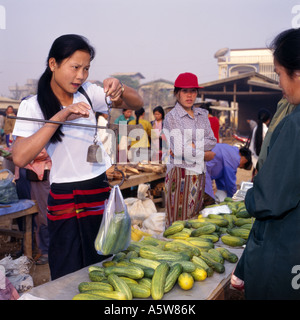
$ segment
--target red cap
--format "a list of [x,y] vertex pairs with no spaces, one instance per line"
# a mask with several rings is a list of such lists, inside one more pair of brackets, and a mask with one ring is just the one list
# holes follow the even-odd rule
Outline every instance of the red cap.
[[174,87],[181,88],[202,88],[204,87],[200,87],[198,83],[198,79],[197,76],[191,73],[185,72],[187,73],[183,73],[179,74],[179,75],[175,81],[174,86]]

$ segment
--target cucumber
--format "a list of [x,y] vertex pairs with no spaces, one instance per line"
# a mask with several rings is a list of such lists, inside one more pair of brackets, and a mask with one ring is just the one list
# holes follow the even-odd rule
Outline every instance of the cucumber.
[[138,283],[145,286],[150,290],[151,290],[151,284],[152,280],[148,278],[143,278],[139,280]]
[[215,249],[218,250],[222,255],[224,259],[231,263],[236,263],[238,260],[238,256],[235,254],[231,252],[227,249],[222,247],[219,247]]
[[212,223],[211,223],[196,229],[192,231],[191,236],[193,237],[197,237],[204,234],[210,234],[216,231],[216,225]]
[[127,251],[131,252],[129,251],[135,251],[138,255],[141,247],[141,246],[135,243],[131,242],[128,247],[127,250]]
[[130,278],[122,276],[119,276],[119,278],[123,280],[128,284],[129,283],[133,283],[137,284],[139,282],[137,280]]
[[246,240],[239,237],[229,235],[225,235],[221,237],[221,241],[225,244],[229,246],[235,247],[239,246],[243,246],[247,242]]
[[244,224],[239,228],[247,229],[245,230],[251,230],[253,226],[252,223],[250,224],[251,223],[247,224],[248,223]]
[[102,266],[98,266],[95,265],[91,266],[88,268],[88,272],[94,271],[98,271],[98,272],[103,274],[104,275],[105,275],[104,271],[104,267]]
[[189,242],[194,245],[198,247],[200,251],[203,249],[208,251],[210,249],[214,247],[214,243],[209,239],[203,239],[199,237],[197,238],[191,239]]
[[236,227],[238,228],[227,229],[228,234],[233,235],[231,236],[236,236],[241,238],[247,240],[249,236],[250,230],[244,229],[246,228]]
[[135,258],[139,256],[137,252],[135,251],[130,251],[126,254],[125,259],[130,260],[131,258]]
[[180,263],[176,263],[170,267],[168,274],[166,278],[164,289],[164,293],[166,293],[170,291],[176,283],[179,276],[182,272],[183,270],[182,266]]
[[178,223],[174,224],[173,224],[166,229],[163,234],[164,237],[166,237],[179,232],[183,230],[184,226],[184,224]]
[[83,293],[80,293],[74,296],[73,299],[74,300],[127,300],[126,296],[123,292],[117,291],[109,291],[95,290],[91,290]]
[[215,249],[210,249],[208,252],[216,262],[223,264],[224,264],[224,259],[221,253]]
[[127,266],[131,266],[133,265],[130,261],[123,259],[125,260],[122,260],[116,263],[115,266],[121,267],[120,266],[126,267]]
[[231,228],[234,226],[234,220],[235,216],[230,214],[226,214],[225,216],[224,214],[224,220],[225,218],[228,222],[228,226],[226,227]]
[[92,282],[100,282],[105,279],[106,279],[105,273],[104,275],[102,271],[94,270],[89,272],[89,277]]
[[155,260],[148,259],[140,257],[136,257],[138,258],[134,258],[130,259],[130,262],[134,263],[136,265],[143,267],[151,268],[155,270],[160,264],[161,263]]
[[248,219],[246,218],[251,218],[251,215],[246,211],[248,210],[243,209],[241,210],[236,213],[236,217],[239,218],[244,218]]
[[209,222],[204,221],[200,221],[197,219],[193,220],[189,220],[192,227],[192,228],[196,229],[204,226],[208,224]]
[[180,242],[172,241],[168,242],[164,245],[164,250],[169,251],[180,252],[184,252],[191,251],[192,253],[192,255],[196,255],[198,256],[200,255],[200,251],[196,246]]
[[196,268],[195,264],[191,261],[178,261],[176,262],[172,262],[170,265],[171,267],[176,264],[178,263],[182,266],[182,270],[183,272],[187,272],[189,273],[193,272]]
[[184,239],[189,238],[190,234],[189,234],[185,232],[181,231],[182,232],[175,233],[166,237],[166,238],[171,239]]
[[[71,299],[74,300],[118,300],[118,299],[105,296],[106,295],[102,295],[91,293],[80,293],[76,295]],[[123,294],[124,299],[121,300],[125,300],[125,296]]]
[[215,234],[203,234],[205,235],[200,235],[199,238],[202,239],[208,239],[212,241],[214,243],[218,241],[219,240],[219,236],[218,236]]
[[105,269],[105,267],[112,266],[116,265],[116,262],[114,261],[104,261],[103,263],[102,261],[102,265]]
[[133,266],[112,266],[105,268],[105,275],[108,276],[112,274],[114,274],[118,276],[123,276],[128,277],[134,279],[140,279],[144,277],[144,273],[143,269],[137,266],[131,265]]
[[80,293],[81,293],[92,290],[98,290],[109,291],[113,291],[113,287],[110,284],[101,282],[82,282],[78,285],[78,289]]
[[113,256],[112,261],[117,262],[121,261],[121,260],[125,259],[126,255],[126,253],[124,252],[119,252],[117,253]]
[[145,268],[143,269],[144,273],[144,277],[147,278],[152,279],[153,275],[154,275],[154,271],[156,271],[152,268]]
[[176,261],[179,260],[188,260],[191,258],[187,255],[182,254],[184,253],[176,252],[164,251],[156,247],[152,246],[142,246],[140,250],[140,257],[147,259],[154,260]]
[[192,259],[192,261],[196,266],[197,267],[204,269],[207,273],[207,276],[210,277],[213,275],[213,270],[202,258],[194,256]]
[[215,219],[210,219],[211,221],[211,223],[215,224],[220,227],[227,227],[229,223],[230,222],[226,219],[222,218],[213,218]]
[[122,223],[122,216],[119,214],[113,214],[111,218],[104,224],[105,223],[102,224],[95,240],[95,248],[98,252],[104,254],[102,255],[107,255],[115,253],[114,249],[117,245],[121,227]]
[[130,217],[128,213],[123,211],[124,212],[116,213],[116,215],[123,215],[121,224],[120,233],[118,236],[116,245],[114,248],[114,252],[112,253],[117,253],[123,250],[127,249],[128,245],[130,244],[131,238],[131,221]]
[[200,252],[199,248],[193,248],[181,246],[174,246],[174,247],[166,249],[166,251],[176,252],[183,253],[187,254],[190,258],[194,255],[200,256]]
[[241,218],[237,219],[234,223],[237,227],[240,227],[245,224],[252,224],[252,218]]
[[108,281],[116,291],[118,291],[124,294],[126,298],[126,300],[132,300],[133,296],[132,297],[132,293],[127,283],[115,274],[110,274],[108,277]]
[[163,298],[165,285],[167,276],[170,268],[168,264],[169,263],[163,262],[156,268],[151,282],[151,295],[153,300],[160,300]]
[[150,297],[151,293],[150,288],[142,284],[136,283],[138,284],[132,283],[128,283],[128,285],[132,293],[133,298],[146,298]]
[[225,268],[223,264],[220,263],[215,261],[211,255],[207,252],[203,252],[202,254],[201,252],[201,257],[212,269],[218,273],[223,273],[225,272]]

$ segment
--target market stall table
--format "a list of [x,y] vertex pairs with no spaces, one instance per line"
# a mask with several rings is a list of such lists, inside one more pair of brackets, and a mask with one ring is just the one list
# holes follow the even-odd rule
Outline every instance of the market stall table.
[[[138,186],[140,184],[146,183],[158,180],[165,178],[165,173],[145,172],[146,173],[141,173],[137,175],[133,175],[131,176],[126,180],[123,183],[120,187],[121,191],[123,189],[129,188],[134,186]],[[121,180],[114,180],[109,182],[113,185],[119,184]]]
[[[163,296],[163,300],[209,300],[224,299],[224,292],[229,286],[231,273],[237,265],[226,261],[224,262],[225,272],[221,274],[214,272],[213,276],[208,278],[201,282],[196,282],[191,290],[186,291],[182,290],[177,283],[172,290]],[[41,298],[47,300],[71,300],[75,295],[79,293],[78,288],[79,283],[87,281],[90,281],[88,273],[88,267],[87,267],[67,275],[39,286],[32,288],[28,293],[34,297]],[[229,249],[240,257],[243,251],[243,248],[231,248]],[[94,265],[102,265],[100,263]]]
[[[120,185],[120,189],[122,190],[133,187],[143,184],[151,182],[158,181],[165,178],[165,172],[161,173],[151,172],[145,172],[135,175],[131,176]],[[164,196],[162,193],[162,197],[154,199],[153,200],[154,203],[161,202],[164,204]],[[111,185],[115,185],[120,184],[121,180],[113,180],[109,182]]]
[[26,199],[22,199],[17,202],[4,205],[0,205],[0,223],[5,224],[9,223],[14,219],[22,217],[25,217],[25,231],[20,231],[5,229],[0,229],[0,234],[9,235],[11,236],[24,238],[24,255],[30,258],[32,257],[32,215],[38,212],[38,207],[35,201],[30,200]]

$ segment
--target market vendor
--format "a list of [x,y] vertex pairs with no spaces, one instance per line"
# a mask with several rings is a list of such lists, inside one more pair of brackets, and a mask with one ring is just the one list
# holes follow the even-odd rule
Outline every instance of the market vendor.
[[[215,154],[214,158],[206,163],[207,172],[206,172],[205,193],[209,195],[211,198],[219,200],[221,203],[225,197],[232,197],[237,190],[236,180],[237,168],[242,168],[247,170],[251,170],[252,166],[251,155],[251,151],[245,147],[240,149],[238,147],[223,143],[217,143],[215,147],[212,150]],[[214,180],[216,184],[217,190],[215,195],[212,184],[212,180]]]
[[205,179],[205,166],[204,161],[211,160],[214,155],[210,150],[215,146],[216,142],[208,117],[208,112],[203,109],[193,107],[198,94],[199,86],[197,76],[187,72],[179,75],[175,81],[174,86],[174,94],[176,99],[176,103],[173,109],[165,115],[163,132],[170,146],[170,152],[165,180],[166,196],[166,207],[167,219],[166,226],[170,225],[177,220],[184,220],[189,219],[198,214],[203,206]]
[[[106,171],[111,165],[110,159],[104,150],[103,145],[98,142],[104,160],[100,163],[87,163],[87,153],[89,146],[93,144],[95,129],[93,128],[62,125],[51,123],[34,122],[17,119],[13,134],[17,136],[12,152],[14,162],[17,166],[24,167],[34,159],[45,146],[52,161],[50,176],[51,190],[48,198],[49,258],[49,263],[52,280],[102,260],[107,257],[98,255],[94,247],[94,242],[100,227],[106,199],[108,199],[110,190],[106,177]],[[57,38],[52,45],[48,56],[46,69],[39,80],[37,95],[25,100],[19,105],[18,117],[49,119],[55,121],[72,121],[79,124],[96,125],[95,112],[107,112],[107,107],[104,96],[108,96],[114,107],[123,108],[138,109],[142,107],[143,101],[134,89],[122,84],[118,79],[108,78],[103,81],[103,88],[87,81],[91,62],[95,54],[94,49],[83,36],[68,34]],[[79,91],[82,87],[84,92]]]

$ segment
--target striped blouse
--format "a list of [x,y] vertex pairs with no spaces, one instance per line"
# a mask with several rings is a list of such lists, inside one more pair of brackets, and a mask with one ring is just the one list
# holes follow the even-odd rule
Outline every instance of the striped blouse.
[[[204,152],[211,150],[215,146],[217,142],[212,130],[208,117],[208,112],[203,109],[193,107],[194,114],[194,118],[190,116],[178,102],[177,102],[175,106],[165,117],[163,130],[168,143],[166,151],[172,150],[172,152],[165,160],[167,167],[167,173],[175,166],[176,166],[190,170],[198,174],[205,173]],[[195,148],[190,145],[195,144]]]

